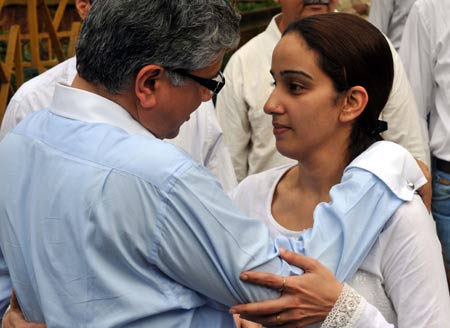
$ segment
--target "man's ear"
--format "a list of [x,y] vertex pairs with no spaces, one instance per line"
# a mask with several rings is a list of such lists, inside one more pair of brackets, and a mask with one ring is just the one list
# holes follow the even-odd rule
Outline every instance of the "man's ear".
[[164,73],[164,68],[158,65],[151,64],[143,67],[138,73],[135,80],[135,95],[139,101],[139,105],[143,108],[153,108],[157,103],[157,92],[159,83]]
[[75,3],[78,13],[81,19],[84,20],[89,12],[90,11],[90,7],[91,5],[90,0],[76,0]]
[[364,87],[359,86],[355,86],[346,91],[343,106],[340,113],[339,120],[344,123],[353,121],[363,112],[367,104],[368,100],[368,94]]

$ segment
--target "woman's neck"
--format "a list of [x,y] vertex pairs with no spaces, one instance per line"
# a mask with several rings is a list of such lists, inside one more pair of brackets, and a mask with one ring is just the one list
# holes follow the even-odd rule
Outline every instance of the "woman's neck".
[[316,154],[307,158],[299,159],[299,163],[285,174],[279,182],[275,190],[272,203],[272,214],[276,221],[287,229],[294,230],[301,230],[311,227],[313,223],[313,213],[316,206],[321,202],[326,202],[330,201],[329,191],[335,185],[339,183],[342,177],[346,164],[345,156],[342,155],[342,147],[340,152],[334,151],[329,151]]

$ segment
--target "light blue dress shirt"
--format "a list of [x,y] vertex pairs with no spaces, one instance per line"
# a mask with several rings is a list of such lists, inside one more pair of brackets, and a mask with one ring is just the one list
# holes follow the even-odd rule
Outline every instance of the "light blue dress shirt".
[[[102,97],[58,84],[51,108],[32,114],[3,139],[0,145],[0,294],[3,307],[9,298],[11,286],[15,287],[23,312],[28,320],[45,323],[50,327],[233,327],[232,317],[227,313],[229,307],[235,304],[278,297],[278,292],[241,282],[238,275],[245,270],[267,271],[283,275],[299,274],[299,270],[290,267],[278,258],[278,249],[262,221],[249,219],[238,211],[212,175],[176,147],[155,138],[118,105]],[[364,170],[354,168],[347,171],[342,184],[333,188],[331,203],[318,205],[313,232],[300,240],[279,241],[292,250],[318,258],[343,280],[352,275],[365,257],[383,226],[403,201],[398,198],[375,176]]]

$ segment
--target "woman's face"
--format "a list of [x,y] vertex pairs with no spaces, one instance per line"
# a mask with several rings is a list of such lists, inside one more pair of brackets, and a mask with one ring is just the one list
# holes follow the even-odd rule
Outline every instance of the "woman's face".
[[322,71],[317,62],[318,57],[316,53],[310,49],[302,37],[294,33],[289,33],[282,38],[276,47],[273,54],[271,72],[275,83],[275,87],[264,107],[264,111],[272,116],[273,130],[276,140],[277,149],[285,156],[299,160],[304,159],[308,156],[327,147],[336,147],[337,138],[343,138],[343,127],[339,120],[340,109],[344,101],[344,97],[339,97],[333,86],[332,80]]

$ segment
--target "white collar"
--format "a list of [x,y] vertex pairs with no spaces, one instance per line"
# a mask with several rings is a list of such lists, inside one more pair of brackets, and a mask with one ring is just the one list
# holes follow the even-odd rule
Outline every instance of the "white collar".
[[424,185],[427,181],[416,161],[410,153],[403,147],[395,143],[387,141],[379,141],[370,146],[370,147],[356,158],[347,166],[346,171],[355,166],[368,171],[375,175],[387,185],[395,195],[403,200],[408,201],[412,199],[414,194],[417,189]]
[[55,91],[50,109],[51,112],[57,115],[76,120],[92,123],[105,123],[122,129],[131,134],[137,134],[154,137],[152,133],[147,130],[139,123],[122,107],[116,103],[110,100],[93,93],[58,83],[56,86]]

